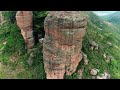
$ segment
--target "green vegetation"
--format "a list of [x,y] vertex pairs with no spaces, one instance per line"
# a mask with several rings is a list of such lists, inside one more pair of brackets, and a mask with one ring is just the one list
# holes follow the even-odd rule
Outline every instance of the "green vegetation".
[[[111,24],[95,15],[94,13],[90,12],[85,12],[85,16],[86,14],[88,18],[88,26],[86,34],[83,41],[83,45],[82,50],[88,57],[89,63],[88,65],[84,65],[82,60],[79,65],[77,69],[78,70],[84,67],[83,76],[84,79],[91,79],[90,71],[92,68],[96,68],[100,70],[100,73],[104,73],[102,72],[107,71],[111,74],[112,78],[116,79],[120,78],[120,43],[120,35],[117,33],[120,32],[119,26]],[[0,63],[4,64],[0,67],[0,77],[0,78],[4,78],[27,79],[45,79],[46,77],[44,69],[42,51],[42,46],[40,43],[36,42],[35,46],[34,47],[35,51],[34,52],[34,57],[32,58],[34,62],[32,66],[29,66],[27,63],[28,58],[29,60],[30,53],[27,53],[26,50],[24,41],[21,34],[20,30],[17,26],[15,20],[15,11],[11,11],[7,12],[4,12],[4,16],[6,17],[7,22],[3,24],[0,28]],[[33,19],[34,23],[34,28],[36,39],[37,41],[37,36],[36,35],[40,34],[43,38],[44,34],[44,30],[43,26],[45,17],[46,17],[47,13],[46,11],[33,11],[34,15]],[[90,48],[90,41],[94,41],[99,44],[99,48],[98,52],[96,51],[91,51]],[[104,57],[103,59],[103,54],[105,53],[110,56],[112,56],[112,59],[110,63],[106,63]],[[65,79],[76,79],[78,78],[78,74],[76,72],[71,75],[72,76],[65,75]],[[108,42],[112,43],[112,46],[109,46]]]
[[[11,17],[13,14],[12,10],[10,13],[10,11],[8,12],[4,12],[5,14],[6,20],[8,20],[7,22],[3,24],[0,28],[0,52],[2,52],[2,54],[0,54],[0,61],[3,65],[1,67],[2,69],[0,71],[0,78],[9,78],[28,79],[46,79],[45,74],[43,62],[42,53],[42,49],[40,43],[36,43],[35,48],[38,49],[34,51],[35,54],[33,58],[32,58],[34,62],[31,68],[27,63],[27,61],[30,55],[30,53],[27,53],[26,50],[24,41],[19,28],[17,27],[16,22],[11,23]],[[42,18],[46,16],[44,15],[39,17],[39,15],[37,14],[41,13],[40,14],[42,13],[36,11],[35,14],[38,17],[34,17],[34,20],[40,22],[38,19],[42,17]],[[44,27],[39,27],[35,26],[34,25],[35,31],[40,31],[41,28],[43,28]],[[38,25],[39,26],[37,22],[35,22],[37,26]],[[43,19],[41,22],[42,23],[43,23]],[[4,42],[6,42],[5,46],[4,43]],[[14,18],[16,17],[12,18],[12,19],[16,19]],[[9,19],[9,20],[7,19],[8,17]],[[45,13],[44,11],[43,13]]]
[[[78,67],[78,70],[82,68],[83,67],[84,67],[83,76],[84,79],[90,79],[92,78],[90,74],[90,70],[94,68],[96,68],[100,70],[99,74],[101,74],[105,72],[109,72],[110,73],[112,78],[116,79],[120,78],[120,66],[119,68],[120,64],[120,35],[116,32],[120,31],[120,29],[117,27],[113,25],[108,25],[110,24],[106,21],[95,15],[94,13],[90,12],[85,12],[88,18],[88,26],[86,34],[84,38],[83,43],[82,51],[87,55],[89,60],[89,64],[84,66],[83,61],[81,61]],[[91,51],[90,49],[90,45],[89,41],[96,41],[94,42],[98,43],[99,47],[99,51],[98,52],[96,51]],[[112,58],[111,62],[107,64],[104,59],[103,56],[104,52],[105,53],[110,56],[112,56]],[[78,74],[76,72],[71,76],[65,76],[65,78],[70,79],[76,79],[77,76],[78,78]],[[111,42],[112,44],[112,46],[109,46],[108,42]]]
[[4,17],[6,21],[7,19],[7,23],[8,22],[14,23],[15,21],[15,16],[17,11],[3,11],[2,14]]
[[34,22],[33,23],[34,27],[33,25],[34,29],[34,32],[36,40],[37,43],[38,41],[38,35],[40,35],[40,38],[44,37],[45,32],[44,31],[44,20],[47,15],[48,12],[46,11],[34,11],[33,14],[33,20]]

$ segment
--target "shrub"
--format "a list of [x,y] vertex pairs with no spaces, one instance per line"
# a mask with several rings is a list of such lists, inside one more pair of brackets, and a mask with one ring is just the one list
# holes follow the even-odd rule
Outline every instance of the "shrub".
[[9,22],[14,23],[16,19],[15,20],[16,11],[4,11],[3,10],[2,15],[5,17],[3,18]]
[[44,20],[47,15],[47,11],[33,11],[33,25],[35,36],[37,42],[38,40],[38,33],[41,37],[40,38],[44,37],[45,32],[44,31]]

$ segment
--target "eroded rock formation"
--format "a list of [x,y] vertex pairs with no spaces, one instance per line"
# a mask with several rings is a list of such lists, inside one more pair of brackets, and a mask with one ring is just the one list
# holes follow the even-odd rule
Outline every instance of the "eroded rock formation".
[[33,31],[33,22],[32,18],[33,20],[33,15],[32,11],[18,11],[16,14],[16,19],[18,27],[21,29],[21,33],[25,41],[27,48],[28,49],[32,48],[34,46],[34,42]]
[[71,75],[76,69],[78,65],[82,58],[82,54],[81,50],[82,46],[82,41],[86,31],[87,22],[86,18],[83,14],[82,12],[76,11],[51,11],[45,19],[44,25],[45,33],[45,37],[43,43],[43,57],[45,70],[47,77],[47,79],[62,79],[64,78],[64,74]]

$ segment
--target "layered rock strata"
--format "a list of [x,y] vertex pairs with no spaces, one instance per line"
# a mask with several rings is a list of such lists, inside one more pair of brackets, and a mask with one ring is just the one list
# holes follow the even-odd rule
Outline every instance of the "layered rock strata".
[[45,70],[47,77],[47,79],[62,79],[64,78],[64,74],[70,75],[74,72],[75,72],[78,65],[82,58],[82,54],[81,50],[82,46],[82,41],[86,31],[87,21],[86,17],[84,16],[82,12],[76,11],[51,11],[45,19],[44,23],[45,37],[43,43],[43,57]]

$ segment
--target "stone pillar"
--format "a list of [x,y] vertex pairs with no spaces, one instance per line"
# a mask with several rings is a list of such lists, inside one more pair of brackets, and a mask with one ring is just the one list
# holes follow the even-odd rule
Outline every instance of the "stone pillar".
[[85,34],[86,30],[87,22],[86,18],[83,14],[83,12],[75,11],[51,11],[45,19],[44,24],[45,33],[45,37],[43,43],[43,54],[44,66],[47,77],[47,79],[62,79],[64,78],[64,74],[70,75],[74,72],[75,72],[78,65],[82,58],[82,54],[81,50],[82,46],[82,40]]
[[34,45],[35,39],[34,41],[33,30],[33,15],[32,11],[18,11],[16,14],[16,21],[18,26],[21,30],[21,33],[23,37],[26,44],[27,48],[28,49],[32,48]]

